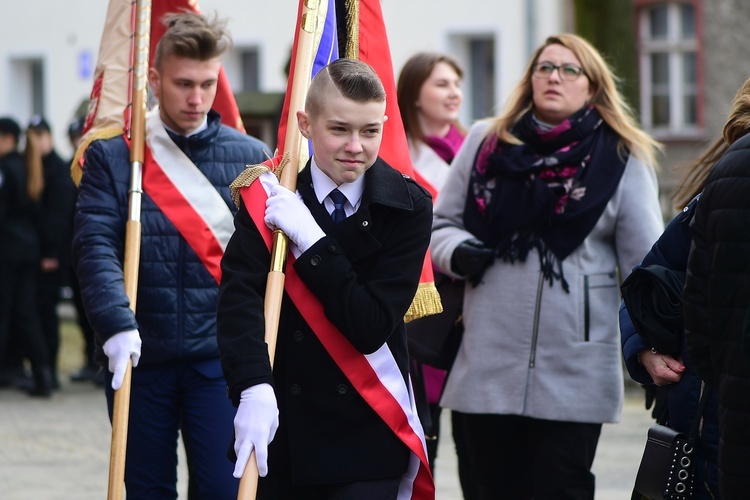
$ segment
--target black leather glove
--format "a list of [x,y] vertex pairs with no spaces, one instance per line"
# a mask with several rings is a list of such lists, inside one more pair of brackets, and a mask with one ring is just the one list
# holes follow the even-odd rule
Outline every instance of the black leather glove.
[[482,242],[476,239],[468,239],[459,244],[454,251],[451,258],[451,265],[453,270],[458,274],[466,276],[467,281],[475,286],[478,285],[485,271],[494,262],[494,250],[488,247]]

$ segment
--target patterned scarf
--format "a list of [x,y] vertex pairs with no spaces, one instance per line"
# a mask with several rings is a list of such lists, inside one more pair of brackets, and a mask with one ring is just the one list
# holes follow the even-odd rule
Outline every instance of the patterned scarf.
[[496,257],[512,262],[524,262],[533,247],[538,251],[541,269],[551,286],[557,278],[566,292],[569,288],[562,272],[562,261],[580,245],[595,225],[618,186],[626,163],[617,153],[618,137],[604,122],[594,107],[588,105],[551,130],[544,131],[536,124],[530,110],[515,124],[511,132],[525,144],[517,145],[502,143],[493,135],[487,138],[479,148],[471,176],[464,215],[465,228],[486,244],[496,249]]

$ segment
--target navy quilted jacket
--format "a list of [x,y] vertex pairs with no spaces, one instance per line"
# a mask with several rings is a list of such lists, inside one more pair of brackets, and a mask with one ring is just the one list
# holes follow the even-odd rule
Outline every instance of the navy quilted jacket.
[[[660,265],[676,271],[686,270],[691,241],[689,226],[694,214],[698,199],[697,196],[678,214],[672,220],[639,266]],[[683,334],[682,343],[683,353],[681,358],[687,369],[678,383],[662,387],[662,394],[666,394],[669,422],[668,426],[684,433],[690,432],[698,412],[702,381],[690,359],[685,354],[685,340]],[[718,470],[717,457],[719,441],[718,424],[718,405],[716,392],[711,390],[703,418],[700,445],[697,450],[696,489],[696,499],[709,498],[705,482],[718,500]],[[645,368],[639,363],[637,355],[641,351],[651,347],[637,332],[623,303],[620,309],[620,324],[623,355],[628,372],[633,380],[646,385],[653,384],[653,380]],[[653,415],[659,419],[661,415]]]
[[[115,333],[138,328],[143,342],[140,364],[147,365],[185,359],[199,360],[218,357],[216,338],[216,305],[218,285],[186,241],[144,191],[141,211],[142,233],[136,314],[132,313],[125,291],[122,267],[127,216],[130,171],[129,148],[122,136],[111,139],[95,141],[88,149],[76,209],[73,249],[73,258],[87,315],[96,333],[98,347]],[[219,115],[213,111],[209,115],[207,129],[191,137],[180,136],[170,133],[171,137],[222,195],[233,214],[237,212],[228,186],[247,165],[263,162],[268,148],[260,141],[221,124]]]

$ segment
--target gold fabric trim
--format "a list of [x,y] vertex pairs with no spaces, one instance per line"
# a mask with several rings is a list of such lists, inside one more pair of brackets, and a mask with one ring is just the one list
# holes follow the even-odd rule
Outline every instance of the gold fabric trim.
[[240,208],[240,189],[249,186],[265,172],[271,171],[279,178],[283,169],[290,162],[290,155],[285,152],[277,166],[271,163],[271,167],[265,163],[250,165],[242,172],[238,176],[229,186],[232,198],[236,206]]
[[75,153],[74,158],[71,164],[71,177],[77,187],[81,180],[83,173],[83,169],[81,166],[80,161],[86,150],[93,141],[100,139],[110,139],[122,135],[122,127],[112,127],[99,130],[95,130],[88,133],[82,139]]
[[405,323],[424,317],[441,313],[443,309],[439,293],[436,288],[434,282],[427,282],[425,283],[420,283],[411,305],[404,318]]
[[359,59],[359,0],[346,0],[346,16],[347,40],[345,50],[345,57],[351,59]]

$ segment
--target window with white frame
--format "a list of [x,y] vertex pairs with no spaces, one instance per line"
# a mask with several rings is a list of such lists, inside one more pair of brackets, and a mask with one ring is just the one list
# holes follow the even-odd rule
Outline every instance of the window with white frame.
[[34,114],[46,114],[45,89],[45,65],[42,56],[16,57],[10,60],[10,70],[9,74],[13,76],[8,83],[8,92],[14,97],[9,102],[9,109],[3,111],[7,114],[17,117],[28,117]]
[[477,33],[461,33],[451,34],[446,52],[455,58],[461,64],[463,71],[464,102],[461,108],[459,120],[464,126],[468,126],[478,120],[493,116],[495,112],[498,77],[495,62],[495,53],[496,39],[493,33],[481,32]]
[[641,98],[641,117],[644,127],[657,136],[663,137],[695,134],[700,131],[697,74],[697,56],[698,46],[696,32],[696,11],[694,2],[676,2],[650,3],[643,6],[639,11]]
[[242,82],[242,90],[247,91],[259,91],[259,50],[255,47],[242,49],[240,53],[241,60]]

